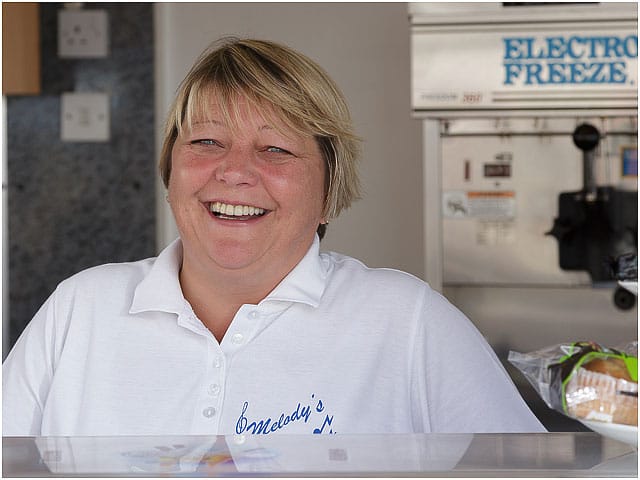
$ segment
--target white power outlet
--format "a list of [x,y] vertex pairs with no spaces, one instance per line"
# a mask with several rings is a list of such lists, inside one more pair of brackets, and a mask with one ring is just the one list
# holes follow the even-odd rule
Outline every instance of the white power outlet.
[[58,13],[58,55],[62,58],[102,58],[108,56],[108,16],[105,10],[60,9]]
[[68,142],[107,142],[110,138],[109,96],[104,93],[63,93],[61,99],[61,140]]

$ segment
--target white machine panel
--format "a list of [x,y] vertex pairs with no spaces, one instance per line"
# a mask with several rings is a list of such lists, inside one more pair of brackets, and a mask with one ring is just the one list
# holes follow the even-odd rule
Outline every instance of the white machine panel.
[[[582,152],[573,144],[571,133],[577,124],[578,119],[510,119],[508,129],[499,121],[467,119],[443,121],[442,150],[442,214],[443,282],[447,285],[499,285],[562,286],[591,285],[587,271],[564,271],[559,268],[557,239],[545,234],[551,227],[558,210],[558,194],[567,191],[579,191],[582,187]],[[598,150],[595,166],[598,183],[636,191],[637,176],[625,174],[623,159],[626,147],[634,147],[636,143],[633,118],[590,119],[605,135]],[[543,133],[547,122],[553,123],[553,133]]]

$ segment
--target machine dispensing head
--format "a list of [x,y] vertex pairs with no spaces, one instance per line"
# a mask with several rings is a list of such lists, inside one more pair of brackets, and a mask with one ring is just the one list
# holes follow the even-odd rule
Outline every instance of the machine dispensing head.
[[[559,215],[554,220],[553,228],[545,234],[556,237],[559,247],[559,267],[564,270],[582,270],[588,272],[593,284],[616,284],[616,280],[612,274],[609,264],[611,258],[616,258],[623,254],[637,254],[637,193],[618,189],[612,186],[597,186],[594,167],[596,150],[601,138],[600,132],[591,124],[583,123],[575,129],[572,136],[574,144],[583,152],[583,190],[560,193],[558,204]],[[616,305],[622,309],[631,308],[635,303],[635,298],[624,298],[620,301],[617,297],[624,296],[624,292],[616,292]]]

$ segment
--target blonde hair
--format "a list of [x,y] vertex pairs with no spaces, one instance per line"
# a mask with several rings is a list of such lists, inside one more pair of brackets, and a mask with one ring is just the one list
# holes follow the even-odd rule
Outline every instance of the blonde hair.
[[352,122],[345,99],[335,83],[317,64],[305,56],[287,47],[273,42],[261,40],[228,38],[214,44],[201,55],[181,84],[167,119],[159,167],[164,186],[168,187],[171,171],[171,153],[177,137],[196,119],[202,119],[213,96],[217,99],[226,120],[233,124],[237,114],[240,99],[249,103],[266,116],[274,115],[287,127],[300,134],[313,136],[317,141],[327,166],[325,205],[323,215],[327,221],[338,216],[340,212],[360,197],[360,184],[357,171],[357,162],[359,155],[359,138],[354,134]]

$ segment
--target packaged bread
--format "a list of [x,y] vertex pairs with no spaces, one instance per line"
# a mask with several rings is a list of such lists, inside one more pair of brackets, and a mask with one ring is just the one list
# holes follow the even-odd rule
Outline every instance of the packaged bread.
[[624,349],[616,349],[603,347],[593,342],[578,342],[567,345],[559,345],[528,354],[510,353],[509,360],[524,373],[527,378],[550,407],[576,419],[628,425],[637,425],[637,398],[638,394],[637,377],[637,342],[632,342]]
[[603,356],[588,359],[579,366],[576,366],[563,386],[566,412],[571,416],[580,419],[630,425],[637,425],[638,421],[637,413],[638,385],[634,381],[624,360],[614,354],[598,353]]

